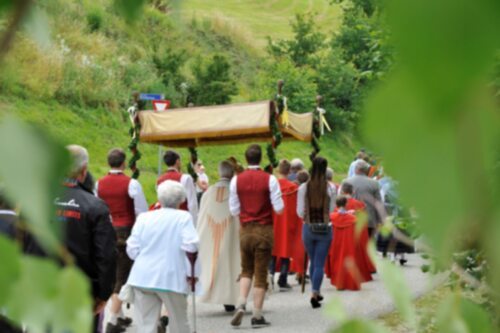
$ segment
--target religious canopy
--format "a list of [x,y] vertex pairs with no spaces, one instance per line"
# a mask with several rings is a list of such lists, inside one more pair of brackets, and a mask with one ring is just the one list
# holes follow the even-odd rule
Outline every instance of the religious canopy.
[[[162,112],[146,111],[140,111],[138,114],[141,127],[140,132],[140,142],[160,144],[171,147],[192,147],[206,145],[263,141],[270,141],[273,135],[270,123],[271,116],[275,111],[275,105],[273,101],[262,101],[258,102],[213,106],[182,108],[174,109]],[[312,137],[313,113],[299,114],[287,111],[280,120],[280,129],[285,139],[292,138],[303,141],[310,141]]]

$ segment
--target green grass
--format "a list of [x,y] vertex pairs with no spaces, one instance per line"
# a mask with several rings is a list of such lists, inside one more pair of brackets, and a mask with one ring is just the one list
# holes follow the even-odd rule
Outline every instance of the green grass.
[[328,0],[254,0],[250,1],[234,0],[186,0],[181,2],[180,8],[182,17],[187,21],[193,18],[201,19],[206,18],[220,25],[225,25],[243,35],[249,40],[253,40],[256,47],[263,48],[266,44],[266,37],[279,38],[290,38],[292,34],[290,23],[294,18],[295,14],[308,12],[317,14],[317,21],[323,32],[330,33],[340,27],[341,11],[339,5],[330,5]]

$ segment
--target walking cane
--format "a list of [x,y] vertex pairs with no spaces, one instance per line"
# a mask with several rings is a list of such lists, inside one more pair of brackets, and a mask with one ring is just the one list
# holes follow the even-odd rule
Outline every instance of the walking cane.
[[186,252],[188,258],[191,264],[191,282],[192,301],[193,313],[193,333],[196,333],[196,308],[195,289],[196,280],[195,273],[195,263],[197,259],[198,253],[199,252]]
[[303,293],[305,292],[306,276],[307,269],[308,263],[308,256],[307,251],[305,251],[304,260],[304,267],[303,265],[304,270],[301,283],[301,292]]

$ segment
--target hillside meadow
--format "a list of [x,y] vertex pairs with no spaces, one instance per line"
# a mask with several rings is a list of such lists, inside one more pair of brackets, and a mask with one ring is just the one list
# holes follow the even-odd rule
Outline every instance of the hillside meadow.
[[[256,78],[263,70],[262,64],[268,60],[265,51],[266,37],[283,38],[291,35],[290,22],[296,13],[315,12],[322,28],[326,33],[339,23],[340,7],[328,5],[328,1],[254,1],[250,2],[230,1],[183,1],[165,9],[147,5],[136,23],[130,25],[115,11],[110,0],[85,1],[63,0],[50,0],[41,5],[47,14],[45,18],[50,28],[46,46],[37,44],[24,32],[18,32],[13,48],[5,60],[0,79],[0,117],[8,114],[15,115],[45,130],[65,144],[74,143],[87,147],[91,156],[90,169],[97,178],[107,173],[106,156],[108,149],[115,147],[127,148],[130,139],[128,135],[129,121],[126,112],[132,91],[162,92],[169,98],[176,94],[171,82],[166,81],[160,69],[161,62],[178,55],[183,61],[176,70],[188,80],[192,75],[190,66],[198,59],[214,54],[223,54],[228,60],[239,91],[232,99],[233,102],[269,99],[272,95],[257,93]],[[322,139],[322,155],[328,158],[336,173],[336,180],[341,180],[360,143],[347,134],[333,133]],[[138,164],[142,172],[140,177],[149,201],[155,200],[154,185],[158,168],[158,146],[140,145],[143,157]],[[216,163],[232,155],[243,161],[244,145],[200,147],[199,156],[205,164],[210,178],[216,180]],[[312,149],[308,143],[286,142],[279,147],[277,158],[301,157],[306,163]],[[187,149],[180,149],[185,161],[187,161]],[[0,29],[4,29],[5,21],[0,20]]]

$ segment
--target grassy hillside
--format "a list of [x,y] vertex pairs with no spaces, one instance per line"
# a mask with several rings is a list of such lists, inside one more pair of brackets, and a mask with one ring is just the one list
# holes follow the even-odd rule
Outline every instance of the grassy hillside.
[[292,31],[289,24],[296,13],[304,13],[308,12],[317,14],[318,24],[324,32],[330,32],[336,30],[340,24],[340,7],[336,5],[330,5],[330,0],[275,0],[271,1],[265,0],[242,1],[238,0],[186,0],[180,2],[179,6],[184,19],[189,20],[193,18],[207,18],[220,25],[227,25],[236,33],[255,43],[258,48],[262,49],[266,44],[266,39],[268,35],[274,39],[291,37]]
[[[106,154],[111,147],[127,148],[129,122],[125,111],[132,91],[165,92],[169,99],[176,92],[170,84],[166,84],[157,65],[157,59],[168,59],[173,52],[183,52],[186,61],[178,70],[187,78],[191,77],[190,66],[197,57],[203,57],[222,52],[229,60],[239,87],[239,93],[232,101],[248,101],[253,94],[256,77],[266,59],[262,47],[266,32],[272,33],[273,37],[283,37],[290,33],[289,21],[295,12],[314,10],[320,12],[326,30],[331,27],[326,22],[333,22],[338,14],[338,7],[326,6],[327,1],[241,1],[206,1],[190,0],[182,2],[179,8],[166,13],[148,6],[135,25],[129,26],[113,9],[111,0],[82,1],[68,0],[47,0],[43,5],[48,15],[50,29],[51,45],[45,48],[39,47],[23,33],[18,34],[14,47],[8,55],[1,69],[0,82],[0,118],[7,114],[13,114],[48,131],[64,144],[75,143],[87,147],[91,156],[90,169],[97,178],[107,173]],[[359,144],[350,140],[347,136],[340,137],[336,134],[323,139],[323,152],[337,173],[336,179],[341,179]],[[199,156],[204,161],[211,179],[216,180],[216,166],[219,161],[233,155],[242,160],[246,144],[199,148]],[[140,145],[144,157],[139,163],[142,172],[141,179],[149,201],[154,201],[154,186],[158,165],[158,146]],[[306,161],[311,149],[308,143],[284,142],[278,152],[278,158],[302,157]],[[226,18],[237,21],[239,27],[226,25]],[[245,37],[239,28],[252,32]],[[220,22],[218,11],[224,15],[224,20]],[[187,150],[180,150],[186,161]],[[177,9],[183,14],[179,18]]]

